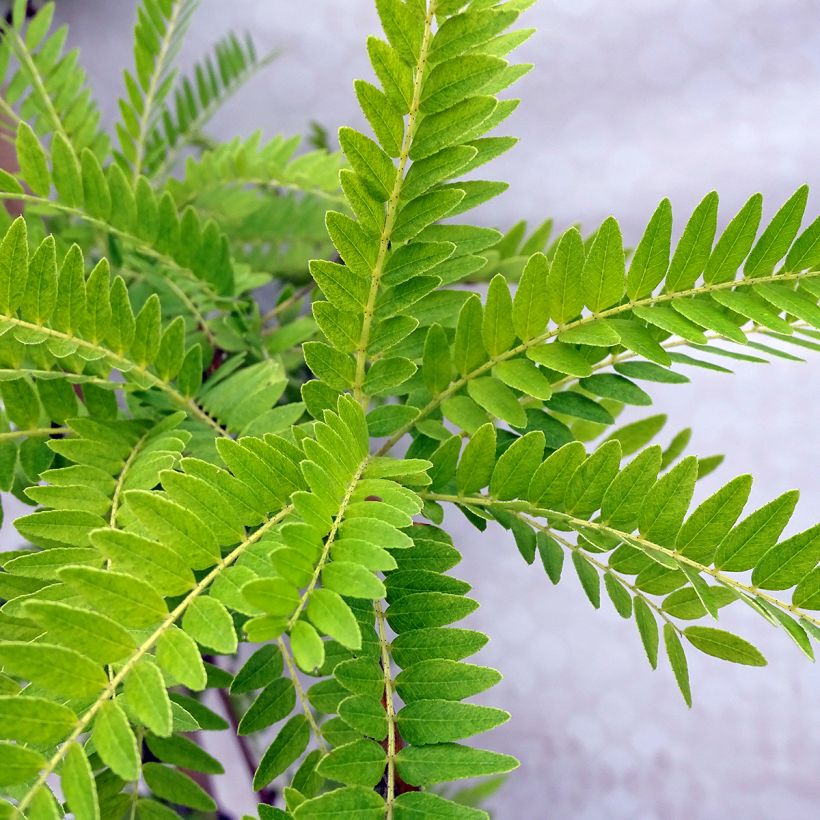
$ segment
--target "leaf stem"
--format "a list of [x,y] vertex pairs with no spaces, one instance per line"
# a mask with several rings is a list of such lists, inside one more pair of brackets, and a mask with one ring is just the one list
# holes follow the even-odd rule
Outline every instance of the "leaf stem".
[[794,605],[785,602],[753,586],[748,586],[717,569],[701,564],[676,550],[672,550],[637,536],[600,523],[578,518],[561,511],[535,507],[523,501],[499,501],[486,496],[468,496],[452,495],[429,492],[423,492],[418,495],[423,499],[438,501],[446,501],[460,505],[467,504],[481,506],[498,506],[540,517],[555,518],[565,521],[571,526],[577,526],[600,531],[628,543],[637,543],[711,576],[720,583],[746,595],[760,598],[780,609],[820,627],[820,619],[813,617]]
[[404,180],[404,173],[412,143],[417,129],[421,95],[430,44],[432,37],[432,24],[436,12],[437,0],[431,0],[427,7],[421,44],[414,74],[412,99],[399,156],[399,162],[393,186],[387,204],[384,226],[381,233],[376,261],[373,268],[368,297],[364,310],[362,329],[356,351],[356,365],[353,388],[353,396],[365,406],[366,402],[363,392],[368,345],[384,266],[398,210],[399,200]]
[[808,271],[797,273],[780,273],[769,276],[736,280],[703,286],[673,293],[664,293],[625,303],[556,327],[495,356],[490,357],[487,361],[453,382],[443,391],[430,400],[413,420],[400,427],[380,448],[377,455],[382,455],[390,451],[395,444],[419,422],[440,406],[442,402],[457,392],[470,381],[486,373],[499,363],[514,357],[537,345],[544,343],[571,329],[582,327],[600,319],[611,318],[630,311],[636,307],[651,306],[665,302],[734,288],[787,281],[793,281],[820,276],[820,271]]
[[283,638],[278,637],[277,642],[290,678],[293,684],[296,695],[300,703],[304,715],[317,741],[318,746],[323,753],[328,752],[328,747],[314,716],[309,700],[299,679],[297,670],[289,649]]
[[74,729],[48,762],[35,782],[21,799],[17,807],[18,812],[22,815],[33,799],[37,789],[43,785],[60,764],[71,745],[75,741],[86,731],[102,705],[114,695],[117,688],[125,679],[142,657],[152,650],[159,638],[181,618],[193,602],[208,589],[211,584],[226,568],[230,566],[244,553],[246,549],[258,541],[263,535],[280,522],[291,512],[292,506],[288,505],[262,525],[213,567],[166,617],[162,622],[143,642],[129,658],[76,723]]
[[137,139],[135,141],[135,157],[133,166],[132,181],[135,185],[141,172],[145,156],[145,151],[152,119],[155,100],[166,68],[166,64],[177,29],[180,23],[180,16],[187,0],[176,0],[172,9],[164,35],[161,40],[160,47],[151,75],[148,88],[143,99],[143,108],[139,118]]
[[228,432],[191,398],[187,398],[180,393],[170,384],[142,366],[97,344],[87,341],[76,336],[41,325],[25,321],[13,316],[2,317],[2,321],[30,330],[34,330],[49,336],[73,343],[91,352],[98,354],[98,358],[105,358],[126,377],[129,372],[135,372],[155,387],[168,395],[171,400],[179,406],[216,430],[220,436],[229,437]]
[[374,601],[374,612],[377,625],[384,681],[384,702],[387,721],[387,743],[386,756],[387,760],[386,773],[386,809],[385,820],[392,820],[393,814],[393,804],[395,800],[396,782],[395,762],[397,750],[396,714],[393,699],[393,684],[390,651],[390,645],[387,635],[385,614],[380,601]]

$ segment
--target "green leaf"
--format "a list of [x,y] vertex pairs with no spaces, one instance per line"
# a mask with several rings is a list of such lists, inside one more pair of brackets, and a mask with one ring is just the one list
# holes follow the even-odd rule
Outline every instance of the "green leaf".
[[370,788],[359,786],[348,786],[327,792],[302,803],[294,810],[293,814],[296,820],[330,820],[341,817],[350,817],[359,820],[380,820],[384,816],[385,806],[383,798]]
[[764,589],[787,589],[797,584],[816,567],[820,559],[820,524],[795,535],[776,545],[767,551],[756,565],[752,574],[752,585]]
[[498,379],[491,377],[482,377],[468,382],[467,389],[469,396],[481,407],[492,415],[508,423],[512,426],[522,428],[527,426],[527,420],[525,410],[518,401],[514,393]]
[[456,209],[465,197],[464,191],[457,189],[434,189],[409,202],[400,208],[396,217],[391,241],[400,242],[410,241],[430,225],[445,217]]
[[203,569],[212,567],[221,557],[219,547],[213,534],[203,526],[201,520],[188,510],[157,493],[137,489],[128,491],[126,498],[128,508],[136,517],[147,532],[161,542],[173,547],[176,552],[194,569]]
[[465,301],[459,314],[456,330],[453,351],[453,360],[459,374],[466,376],[481,365],[488,359],[483,344],[482,334],[483,312],[480,299],[477,295],[473,295]]
[[684,635],[696,648],[705,653],[721,659],[749,666],[766,666],[766,661],[762,654],[752,645],[743,639],[726,631],[709,627],[699,626],[689,626],[684,631]]
[[530,340],[543,332],[550,312],[547,286],[549,270],[549,264],[543,253],[535,253],[529,259],[523,269],[513,300],[512,322],[516,334],[523,340]]
[[51,183],[46,154],[36,135],[26,121],[20,121],[17,131],[16,142],[16,151],[22,177],[35,195],[46,198],[50,193]]
[[498,105],[496,99],[490,96],[473,96],[460,101],[445,111],[428,115],[422,119],[417,129],[409,154],[413,161],[424,159],[441,150],[463,141],[466,133],[470,135],[488,121]]
[[301,714],[291,717],[280,731],[273,742],[268,748],[259,764],[253,779],[253,788],[258,791],[268,785],[272,780],[280,775],[294,762],[299,758],[306,748],[310,738],[310,728],[305,717]]
[[665,546],[671,546],[679,531],[693,494],[697,473],[697,459],[691,456],[686,458],[661,478],[647,494],[639,515],[639,532],[645,540]]
[[26,224],[22,217],[17,217],[5,234],[0,245],[0,313],[5,316],[11,316],[20,305],[23,299],[28,271],[28,245]]
[[365,391],[369,394],[376,394],[397,388],[405,382],[415,374],[417,367],[413,362],[404,357],[390,357],[381,359],[372,364],[368,370],[364,385]]
[[57,271],[54,236],[49,236],[44,239],[35,252],[31,259],[28,276],[25,282],[25,291],[20,305],[20,309],[22,317],[36,324],[42,325],[49,319],[52,314],[56,302],[57,290]]
[[281,677],[276,679],[262,690],[240,721],[237,731],[238,735],[247,735],[261,730],[281,720],[289,715],[295,707],[296,697],[293,683],[289,678]]
[[568,483],[565,499],[566,512],[579,517],[587,518],[600,506],[605,492],[617,474],[621,456],[620,444],[616,441],[610,441],[598,448],[592,455],[576,468]]
[[532,431],[514,442],[500,457],[493,470],[489,490],[491,496],[499,500],[507,500],[525,497],[530,478],[541,463],[545,444],[544,434],[540,431]]
[[461,457],[456,474],[456,482],[459,493],[466,495],[474,493],[481,489],[489,483],[495,464],[496,436],[495,426],[491,423],[487,423],[479,427],[468,442]]
[[206,687],[206,673],[199,650],[194,640],[185,632],[175,626],[164,631],[157,642],[156,653],[156,660],[163,671],[190,689],[198,692]]
[[100,664],[112,663],[125,657],[136,649],[136,643],[127,630],[111,619],[97,613],[50,601],[28,601],[23,609],[26,618],[30,618],[43,627],[49,639],[60,645],[74,650]]
[[219,653],[228,654],[235,653],[237,646],[237,638],[231,616],[223,604],[210,596],[201,596],[194,599],[185,612],[182,622],[183,629],[200,644]]
[[172,719],[171,706],[162,676],[158,668],[144,656],[136,664],[125,679],[124,692],[125,701],[128,708],[140,721],[156,735],[167,736],[172,732]]
[[367,48],[372,66],[387,95],[402,114],[409,112],[413,93],[413,79],[412,72],[409,66],[403,63],[397,51],[392,47],[383,41],[371,36],[367,42]]
[[666,290],[671,293],[690,289],[705,267],[711,253],[716,227],[718,203],[718,194],[712,190],[695,209],[683,232],[671,261],[666,279]]
[[479,92],[501,72],[507,64],[504,60],[484,54],[472,53],[439,63],[426,76],[421,90],[420,109],[425,115],[445,111],[472,94]]
[[816,218],[800,235],[793,244],[786,258],[785,269],[792,272],[815,269],[820,255],[820,218]]
[[595,609],[600,608],[600,577],[596,569],[585,559],[581,553],[574,551],[572,553],[572,561],[582,587],[587,597]]
[[311,622],[322,632],[338,641],[344,646],[352,650],[358,650],[361,646],[361,635],[358,624],[351,610],[337,593],[326,589],[315,589],[312,594],[307,609],[307,615]]
[[81,698],[95,695],[102,691],[108,681],[102,667],[74,650],[45,643],[29,643],[14,641],[6,641],[0,645],[0,663],[6,673],[25,678],[40,688],[52,693],[70,698]]
[[446,333],[440,325],[434,324],[429,328],[425,341],[422,371],[427,388],[434,395],[443,392],[449,385],[452,379],[453,372],[449,342]]
[[155,541],[138,536],[132,533],[111,529],[101,529],[93,532],[90,537],[94,547],[109,560],[110,566],[119,571],[130,574],[152,585],[157,591],[166,596],[183,594],[195,586],[196,581],[186,561],[171,549]]
[[564,552],[557,542],[543,532],[539,531],[536,534],[537,549],[546,573],[552,583],[557,584],[560,580],[563,567],[564,557]]
[[116,775],[126,781],[136,780],[139,776],[140,768],[140,759],[136,739],[125,714],[115,701],[109,700],[102,704],[94,720],[92,737],[96,751]]
[[146,784],[155,795],[177,805],[181,805],[204,812],[213,812],[217,810],[217,805],[211,796],[198,784],[190,777],[178,770],[162,764],[150,762],[143,765],[143,774]]
[[586,377],[592,375],[592,368],[587,359],[570,345],[558,342],[527,348],[527,356],[534,361],[560,373],[575,377]]
[[622,237],[618,224],[613,217],[608,217],[602,224],[597,233],[585,260],[581,274],[581,288],[585,304],[596,313],[619,302],[624,293],[626,273]]
[[675,544],[677,551],[701,563],[711,564],[717,546],[730,530],[743,510],[751,490],[752,480],[751,475],[743,475],[735,478],[696,508],[683,525],[677,537]]
[[766,228],[751,251],[744,267],[744,274],[748,277],[766,276],[772,273],[776,265],[785,255],[798,233],[808,198],[808,186],[803,185],[786,201]]
[[532,477],[528,490],[528,500],[536,506],[549,509],[562,509],[564,504],[568,485],[573,474],[586,458],[586,454],[583,446],[580,442],[574,441],[563,446],[550,455],[535,472]]
[[64,756],[60,772],[62,790],[68,807],[75,817],[90,820],[100,820],[100,813],[96,785],[90,765],[83,748],[78,742],[72,742]]
[[627,590],[619,580],[613,574],[607,573],[604,576],[604,586],[614,607],[620,616],[626,619],[630,618],[632,614],[632,598]]
[[672,304],[673,309],[695,324],[708,330],[712,330],[725,337],[744,345],[747,340],[745,335],[732,320],[727,317],[720,307],[716,306],[708,294],[690,298],[674,300]]
[[456,628],[426,628],[411,631],[397,636],[392,643],[393,656],[397,664],[404,668],[419,662],[434,659],[443,659],[460,660],[478,652],[487,642],[487,636],[479,632]]
[[715,246],[709,258],[704,274],[704,281],[711,284],[730,281],[734,279],[739,268],[751,249],[762,216],[762,195],[758,193],[750,198],[728,225]]
[[[21,745],[0,741],[0,786],[13,786],[31,781],[48,762],[39,752]],[[10,813],[7,817],[13,817]]]
[[224,774],[224,769],[221,763],[186,737],[175,735],[168,738],[160,738],[148,735],[146,742],[151,751],[160,761],[195,771],[207,774]]
[[741,571],[752,569],[769,549],[773,547],[791,517],[800,494],[793,490],[785,493],[749,515],[725,536],[718,546],[714,562],[717,569],[732,571]]
[[647,406],[651,404],[651,397],[633,382],[620,375],[607,373],[603,374],[596,374],[580,380],[579,385],[585,390],[602,397],[609,398],[622,403],[639,406]]
[[[674,617],[682,619],[695,619],[703,617],[707,612],[706,608],[695,590],[688,586],[677,590],[665,598],[662,606],[663,610]],[[731,603],[737,599],[737,594],[728,588],[721,586],[711,586],[708,591],[714,607],[718,609]]]
[[402,112],[393,107],[391,100],[386,94],[371,84],[362,80],[355,80],[354,85],[358,101],[379,142],[389,156],[396,157],[400,154],[404,131]]
[[418,701],[441,700],[459,700],[482,692],[490,688],[500,681],[501,675],[493,669],[445,659],[430,659],[412,665],[402,671],[396,679],[396,688],[403,701],[408,704]]
[[89,214],[101,220],[107,220],[110,214],[111,206],[111,197],[106,180],[98,160],[89,148],[85,148],[81,151],[80,160],[85,207]]
[[373,787],[379,782],[385,770],[386,754],[380,745],[369,739],[361,739],[332,750],[318,765],[317,770],[324,777],[346,785]]
[[516,339],[512,321],[513,303],[506,280],[501,274],[497,274],[491,281],[488,291],[483,317],[482,330],[482,336],[485,348],[491,356],[496,356],[510,349]]
[[418,700],[406,705],[400,710],[396,718],[397,725],[405,741],[416,746],[420,746],[457,740],[487,731],[506,722],[510,717],[509,713],[502,710],[489,707],[462,703],[448,699]]
[[243,694],[266,686],[282,674],[284,664],[280,650],[275,644],[268,644],[255,651],[236,674],[230,689],[232,694]]
[[340,144],[353,169],[365,180],[374,195],[378,197],[380,201],[385,201],[389,198],[396,179],[396,169],[390,158],[380,146],[372,140],[351,128],[341,127],[338,135]]
[[324,588],[332,590],[344,596],[349,597],[371,599],[380,599],[384,597],[385,593],[384,585],[373,573],[361,565],[344,561],[334,560],[325,566],[322,572],[322,584]]
[[580,314],[584,304],[584,293],[581,286],[581,277],[584,266],[584,251],[582,238],[577,228],[570,228],[562,236],[559,242],[548,273],[546,291],[549,315],[557,324],[565,324]]
[[398,754],[396,764],[399,776],[411,785],[425,786],[448,781],[505,773],[513,770],[519,766],[518,761],[512,756],[452,743],[444,743],[428,746],[406,746]]
[[657,663],[659,638],[657,622],[649,606],[642,597],[636,597],[634,601],[634,616],[646,654],[652,668],[657,669]]
[[607,489],[601,503],[601,517],[604,522],[615,528],[632,530],[637,522],[639,512],[648,491],[655,484],[661,464],[662,453],[658,444],[644,450],[621,471],[615,477]]
[[[815,568],[797,586],[793,594],[793,605],[804,609],[815,610],[820,609],[820,568]],[[808,620],[804,622],[811,624]]]
[[626,282],[626,293],[632,301],[648,296],[663,279],[668,268],[671,242],[672,222],[672,212],[670,200],[664,198],[657,207],[633,255]]
[[396,0],[377,0],[376,5],[380,21],[389,41],[404,62],[411,66],[415,65],[419,58],[423,34],[423,17],[418,14],[418,10]]
[[551,397],[552,389],[549,381],[543,373],[531,362],[524,359],[513,359],[501,362],[493,368],[492,374],[506,385],[522,392],[529,396],[545,401]]
[[76,723],[76,715],[67,707],[44,698],[21,695],[0,695],[0,739],[17,741],[46,746],[60,742],[70,733]]
[[663,630],[665,646],[670,664],[683,697],[687,705],[691,707],[692,703],[688,669],[685,653],[675,628],[671,624],[666,623]]
[[311,672],[322,666],[325,656],[324,644],[316,631],[310,624],[300,620],[294,626],[291,632],[291,646],[296,663],[303,671]]
[[96,609],[104,612],[127,628],[145,628],[159,623],[168,613],[164,602],[154,589],[144,582],[121,573],[89,567],[67,567],[59,571],[58,577],[77,592]]
[[431,592],[421,592],[403,596],[391,604],[387,613],[388,624],[398,633],[430,627],[444,626],[462,619],[479,607],[477,602],[460,594],[452,594],[433,591]]

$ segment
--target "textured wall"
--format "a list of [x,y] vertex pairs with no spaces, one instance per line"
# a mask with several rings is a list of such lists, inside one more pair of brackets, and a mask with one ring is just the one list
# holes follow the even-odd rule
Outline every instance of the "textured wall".
[[[524,102],[507,129],[521,137],[521,146],[494,166],[493,173],[512,182],[510,192],[482,209],[481,220],[504,227],[523,217],[534,223],[549,215],[561,226],[579,221],[588,227],[613,212],[634,242],[659,198],[668,194],[680,219],[711,187],[721,192],[724,222],[755,189],[765,192],[768,214],[801,182],[818,183],[820,148],[820,16],[817,0],[542,0],[526,17],[539,31],[520,53],[537,67],[518,87]],[[726,614],[727,623],[758,643],[771,661],[767,670],[748,670],[690,654],[695,703],[691,713],[681,704],[669,668],[650,672],[633,625],[622,622],[605,602],[601,613],[591,611],[572,576],[553,589],[537,567],[527,568],[508,539],[497,530],[481,536],[452,517],[466,555],[462,573],[471,580],[483,605],[472,621],[495,639],[482,656],[507,676],[492,698],[512,711],[512,721],[492,736],[495,747],[518,754],[525,760],[494,804],[499,818],[712,820],[725,817],[810,819],[816,817],[820,791],[816,773],[820,752],[820,675],[783,635],[742,611]],[[376,24],[369,0],[234,1],[204,0],[182,57],[192,59],[227,27],[249,28],[263,47],[281,47],[282,57],[237,96],[215,121],[213,131],[225,137],[262,128],[267,132],[304,132],[311,117],[330,127],[360,122],[350,83],[367,72],[363,43]],[[702,455],[725,451],[728,462],[704,491],[742,471],[759,475],[751,505],[797,485],[804,490],[794,529],[817,520],[820,443],[815,431],[820,361],[738,366],[736,377],[695,372],[692,385],[655,390],[656,408],[670,415],[669,431],[694,425],[693,450]],[[80,46],[105,109],[113,117],[133,14],[132,0],[59,0],[59,14],[72,24],[71,40]],[[250,806],[246,795],[233,794],[236,811]],[[818,212],[816,194],[808,210]]]

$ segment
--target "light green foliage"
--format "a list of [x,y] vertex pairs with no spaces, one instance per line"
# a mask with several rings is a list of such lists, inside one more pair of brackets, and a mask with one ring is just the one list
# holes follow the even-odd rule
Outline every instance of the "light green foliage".
[[[652,668],[663,653],[687,704],[692,703],[687,650],[750,666],[766,665],[757,648],[714,624],[727,606],[746,604],[813,658],[820,630],[820,535],[816,526],[783,538],[798,498],[794,490],[748,512],[752,477],[741,474],[695,505],[699,483],[722,459],[686,454],[692,430],[665,435],[666,416],[647,414],[654,383],[686,384],[691,366],[729,373],[726,363],[764,361],[820,348],[820,219],[801,229],[808,193],[802,186],[765,226],[757,193],[719,233],[718,196],[712,191],[680,225],[664,198],[632,251],[613,216],[590,233],[517,223],[505,233],[471,225],[464,213],[504,192],[507,184],[484,179],[484,166],[517,142],[499,130],[518,103],[503,92],[531,68],[511,56],[532,32],[515,26],[527,0],[376,0],[383,35],[366,40],[373,73],[354,85],[370,134],[343,126],[334,153],[321,126],[314,126],[314,150],[303,151],[298,137],[252,135],[217,145],[202,133],[217,106],[266,63],[249,38],[227,33],[186,78],[175,65],[196,0],[145,0],[138,5],[133,67],[126,71],[113,152],[74,52],[63,53],[64,30],[51,32],[51,3],[28,21],[18,0],[0,39],[3,112],[20,171],[0,173],[0,199],[17,202],[24,215],[0,219],[0,488],[37,508],[14,522],[25,545],[0,555],[0,779],[5,817],[160,818],[217,811],[214,796],[187,772],[222,775],[223,764],[199,747],[199,733],[230,728],[241,738],[253,789],[275,788],[278,806],[260,805],[260,817],[479,818],[488,815],[471,804],[519,764],[476,737],[511,717],[482,698],[500,679],[498,671],[470,662],[489,639],[465,622],[478,606],[467,583],[450,574],[462,555],[440,524],[454,506],[480,531],[493,521],[510,532],[525,562],[539,561],[554,584],[570,564],[589,603],[633,621]],[[494,775],[464,792],[440,791],[439,783]],[[276,302],[264,313],[252,291],[273,282]],[[215,689],[229,721],[206,705]],[[485,297],[461,285],[486,281]]]

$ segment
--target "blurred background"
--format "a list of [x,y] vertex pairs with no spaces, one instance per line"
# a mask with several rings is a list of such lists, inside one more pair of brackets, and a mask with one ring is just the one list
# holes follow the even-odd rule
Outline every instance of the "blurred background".
[[[651,672],[635,629],[604,602],[600,613],[591,609],[570,570],[554,589],[539,566],[526,567],[511,540],[498,529],[481,535],[454,516],[449,523],[466,555],[459,574],[472,582],[482,606],[470,624],[493,638],[478,660],[497,667],[506,675],[490,700],[512,712],[512,720],[487,738],[488,744],[521,757],[522,765],[487,803],[497,818],[572,820],[713,820],[723,818],[814,820],[820,804],[820,673],[782,633],[734,606],[722,615],[726,625],[756,643],[769,658],[768,670],[737,667],[690,653],[695,706],[685,708],[667,665]],[[476,218],[505,230],[523,218],[534,226],[550,215],[561,229],[577,222],[589,231],[610,213],[619,218],[627,241],[635,243],[661,196],[671,197],[679,231],[697,201],[711,188],[720,191],[722,225],[757,189],[764,193],[768,217],[800,183],[820,184],[820,2],[806,0],[541,0],[521,21],[539,30],[516,56],[537,66],[515,89],[524,100],[504,131],[521,137],[520,146],[490,167],[494,176],[512,183],[507,193],[483,207]],[[363,124],[352,90],[353,78],[370,75],[363,43],[378,27],[371,0],[202,0],[181,57],[188,66],[228,29],[251,30],[260,50],[279,49],[282,54],[220,111],[209,132],[223,139],[262,128],[266,135],[307,133],[311,119],[328,128]],[[749,510],[793,486],[804,491],[791,532],[816,523],[820,509],[820,438],[817,434],[820,355],[805,363],[736,364],[734,376],[696,370],[687,386],[654,385],[655,411],[668,414],[665,439],[686,426],[695,428],[690,450],[701,456],[725,452],[724,466],[698,489],[701,498],[739,472],[757,476]],[[130,41],[135,11],[134,0],[58,0],[58,18],[70,24],[69,43],[78,46],[108,122],[114,121],[123,68],[131,62]],[[253,808],[252,796],[226,783],[236,817]],[[809,199],[809,218],[819,211],[816,191]]]

